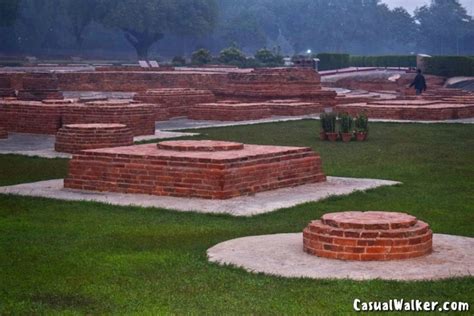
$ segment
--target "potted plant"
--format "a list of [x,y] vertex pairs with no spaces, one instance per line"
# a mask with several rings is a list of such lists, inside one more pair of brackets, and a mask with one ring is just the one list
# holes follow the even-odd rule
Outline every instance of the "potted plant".
[[336,114],[331,112],[326,114],[326,118],[327,122],[326,131],[327,138],[332,142],[337,141],[338,137],[338,133],[336,133]]
[[364,113],[360,113],[356,118],[355,123],[356,133],[356,137],[357,141],[364,141],[367,139],[368,133],[368,118],[366,114]]
[[327,128],[327,114],[323,112],[323,113],[320,114],[320,122],[321,126],[320,135],[320,140],[327,140],[327,134],[326,136]]
[[339,115],[340,129],[341,137],[344,142],[350,142],[353,136],[352,129],[353,122],[353,118],[347,113],[343,113]]

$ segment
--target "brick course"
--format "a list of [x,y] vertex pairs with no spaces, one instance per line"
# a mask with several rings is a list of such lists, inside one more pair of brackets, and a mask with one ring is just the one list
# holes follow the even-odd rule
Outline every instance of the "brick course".
[[408,259],[427,255],[432,252],[432,232],[428,224],[418,220],[414,217],[404,213],[380,212],[344,212],[325,214],[320,220],[312,221],[303,232],[303,250],[309,254],[332,259],[364,261],[382,261]]
[[163,142],[158,145],[152,144],[82,151],[74,156],[69,165],[69,173],[64,183],[66,188],[85,190],[130,193],[138,193],[167,196],[192,197],[211,199],[225,199],[280,188],[325,181],[326,178],[321,169],[321,158],[309,148],[250,145],[244,145],[242,149],[234,149],[242,146],[238,143],[187,141],[178,142]]
[[56,135],[55,150],[59,152],[72,153],[76,153],[82,150],[102,148],[126,146],[133,145],[133,135],[130,129],[126,126],[122,124],[76,124],[72,125],[66,125],[61,128]]

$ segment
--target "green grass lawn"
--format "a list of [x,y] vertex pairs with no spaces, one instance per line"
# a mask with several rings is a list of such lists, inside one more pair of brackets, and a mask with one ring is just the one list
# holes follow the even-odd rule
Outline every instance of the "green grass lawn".
[[[310,146],[321,154],[327,175],[398,180],[404,184],[303,205],[251,218],[182,213],[153,209],[113,206],[95,203],[58,201],[43,199],[0,196],[0,314],[173,314],[195,313],[218,314],[343,314],[351,312],[353,300],[357,298],[367,301],[400,298],[433,301],[462,301],[470,303],[472,312],[474,305],[474,278],[419,282],[372,281],[368,282],[298,279],[288,279],[248,273],[240,269],[209,264],[206,259],[206,250],[217,243],[242,236],[301,231],[309,221],[329,212],[352,210],[383,210],[408,212],[431,224],[434,232],[474,237],[474,125],[371,124],[369,142],[348,144],[322,142],[317,139],[319,127],[316,121],[293,122],[200,130],[204,135],[196,138],[235,140],[247,143]],[[0,157],[0,185],[4,185],[62,177],[66,174],[66,160],[58,159],[52,160],[6,155]]]

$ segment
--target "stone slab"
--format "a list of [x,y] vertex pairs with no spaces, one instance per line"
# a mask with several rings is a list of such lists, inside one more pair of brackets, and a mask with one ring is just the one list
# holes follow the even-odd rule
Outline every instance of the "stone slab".
[[125,206],[153,207],[185,212],[193,212],[217,214],[226,214],[234,216],[252,216],[271,212],[309,202],[315,202],[333,196],[347,195],[359,191],[364,191],[384,186],[393,186],[401,183],[396,181],[350,178],[328,177],[327,182],[310,184],[291,188],[286,188],[258,193],[252,196],[245,196],[224,200],[211,200],[195,198],[186,198],[154,196],[139,194],[107,193],[63,189],[63,179],[37,182],[4,187],[0,187],[0,194],[8,194],[24,196],[50,198],[59,200],[100,202],[113,205]]
[[375,279],[409,281],[422,280],[434,280],[458,277],[472,276],[474,272],[474,238],[437,234],[433,235],[433,253],[427,256],[405,260],[377,262],[345,261],[317,257],[303,252],[303,238],[301,233],[293,233],[246,237],[223,242],[209,249],[207,253],[210,261],[223,265],[230,265],[242,268],[250,272],[293,278],[334,279],[371,280]]

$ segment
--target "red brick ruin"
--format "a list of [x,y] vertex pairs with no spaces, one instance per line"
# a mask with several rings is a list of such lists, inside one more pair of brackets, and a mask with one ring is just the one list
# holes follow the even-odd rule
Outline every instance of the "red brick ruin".
[[326,214],[322,216],[321,220],[312,221],[303,232],[303,247],[305,252],[317,256],[332,259],[364,261],[380,261],[409,259],[429,255],[432,251],[432,232],[429,225],[408,214],[391,212],[344,212]]
[[83,150],[102,148],[126,146],[133,145],[133,135],[131,130],[126,125],[120,124],[75,124],[63,126],[56,135],[55,150],[58,152],[72,153],[73,154]]
[[326,181],[322,170],[320,157],[309,148],[272,146],[246,145],[238,143],[209,141],[168,141],[163,143],[82,151],[74,156],[69,165],[69,173],[64,183],[65,188],[85,190],[130,193],[138,193],[163,196],[194,197],[209,199],[226,199],[281,188]]
[[0,139],[6,139],[8,138],[8,134],[7,130],[4,127],[0,127]]

